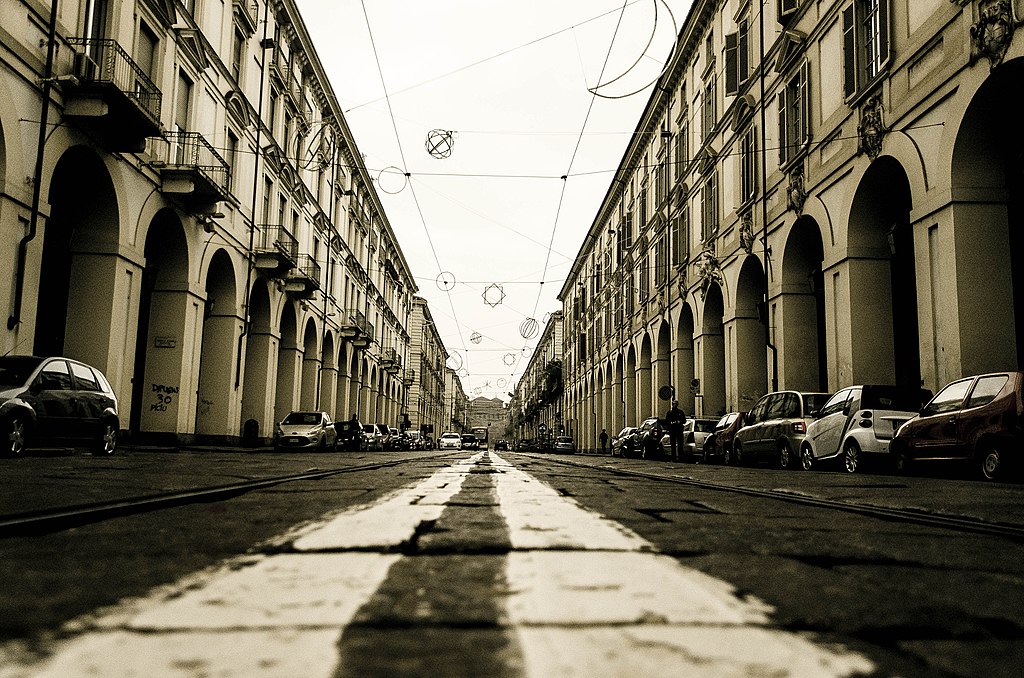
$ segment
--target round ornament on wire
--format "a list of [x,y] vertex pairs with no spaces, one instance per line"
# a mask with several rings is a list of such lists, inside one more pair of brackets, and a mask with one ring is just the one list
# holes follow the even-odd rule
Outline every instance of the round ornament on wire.
[[508,366],[513,366],[516,362],[516,355],[512,353],[506,353],[503,357],[503,363]]
[[475,344],[481,343],[483,336],[478,332],[473,332],[470,337],[470,341]]
[[507,380],[504,378],[499,378],[497,381],[497,387],[500,388],[504,388],[507,384]]
[[426,152],[436,159],[445,159],[451,156],[454,142],[454,132],[449,130],[434,129],[427,133],[425,145]]
[[459,370],[463,364],[463,360],[461,356],[457,351],[452,351],[448,356],[445,364],[449,368],[455,370]]
[[435,282],[438,288],[443,291],[451,291],[454,287],[456,282],[454,274],[447,271],[441,271],[435,279]]
[[533,350],[529,347],[524,347],[521,351],[522,355],[525,357],[529,357],[533,352]]
[[464,368],[457,370],[457,372],[458,376],[462,378],[467,378],[469,375],[468,369]]
[[535,318],[526,318],[520,325],[520,334],[525,339],[530,339],[536,336],[539,328],[538,323]]
[[408,183],[409,173],[403,171],[399,168],[395,166],[388,166],[378,172],[377,181],[377,186],[381,191],[390,195],[394,195],[399,193],[405,188]]

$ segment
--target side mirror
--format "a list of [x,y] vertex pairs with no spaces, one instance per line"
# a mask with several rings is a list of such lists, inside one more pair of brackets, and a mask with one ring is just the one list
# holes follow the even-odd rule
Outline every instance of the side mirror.
[[748,412],[744,417],[744,424],[747,425],[752,425],[754,422],[754,417],[752,412]]
[[814,419],[820,419],[822,415],[820,408],[819,410],[815,410],[810,413],[810,416]]

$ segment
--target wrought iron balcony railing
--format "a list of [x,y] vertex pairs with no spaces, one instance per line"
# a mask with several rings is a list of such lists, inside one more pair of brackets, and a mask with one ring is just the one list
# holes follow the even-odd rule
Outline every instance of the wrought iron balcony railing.
[[139,109],[147,116],[154,125],[159,125],[162,93],[126,51],[114,39],[80,38],[68,38],[67,43],[77,51],[73,54],[72,74],[78,81],[79,87],[91,85],[112,85],[126,97],[134,101]]
[[285,226],[277,224],[261,224],[256,227],[257,232],[253,247],[259,252],[276,252],[289,259],[293,265],[297,263],[298,257],[298,240]]

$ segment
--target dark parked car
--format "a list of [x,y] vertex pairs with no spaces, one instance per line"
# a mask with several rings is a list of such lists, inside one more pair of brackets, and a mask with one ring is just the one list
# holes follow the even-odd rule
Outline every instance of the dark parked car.
[[773,460],[779,468],[788,468],[796,464],[808,426],[813,420],[812,413],[820,410],[831,394],[788,391],[771,392],[762,397],[744,417],[744,424],[735,435],[733,446],[734,457],[739,465],[761,460]]
[[983,479],[995,480],[1011,467],[1019,470],[1024,443],[1024,371],[985,374],[957,380],[945,386],[913,417],[898,429],[889,447],[895,468],[902,472],[912,463],[927,460],[962,460],[971,462]]
[[666,420],[656,417],[650,417],[642,422],[635,433],[635,445],[641,457],[647,459],[663,459],[665,455],[661,444],[661,440],[668,428]]
[[704,442],[703,451],[703,463],[709,463],[734,464],[732,449],[736,432],[743,426],[744,412],[731,412],[723,416],[715,425],[714,430]]
[[96,454],[111,454],[117,449],[119,425],[117,400],[106,378],[99,370],[78,361],[62,357],[2,356],[0,360],[0,438],[3,456],[21,456],[29,447],[44,444],[66,446],[85,443]]
[[462,434],[462,450],[479,450],[479,442],[475,435],[471,434]]
[[363,425],[356,420],[335,421],[335,430],[337,434],[337,448],[342,450],[351,451],[359,451],[367,448],[364,436]]
[[635,436],[638,427],[626,426],[611,439],[611,452],[613,456],[621,456],[625,457],[638,456],[636,451]]
[[275,450],[292,449],[314,449],[322,451],[328,449],[335,449],[337,436],[334,423],[326,412],[296,411],[288,414],[276,427],[274,438],[274,446]]
[[495,451],[509,451],[509,444],[507,440],[503,439],[498,439],[495,444]]

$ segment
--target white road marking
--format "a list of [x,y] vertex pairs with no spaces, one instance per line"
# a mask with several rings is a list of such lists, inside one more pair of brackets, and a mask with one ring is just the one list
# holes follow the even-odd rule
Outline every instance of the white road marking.
[[[628,528],[589,510],[492,454],[491,459],[500,511],[508,525],[513,549],[506,563],[505,616],[521,647],[525,672],[532,676],[751,676],[841,676],[874,670],[870,661],[843,648],[818,645],[810,637],[770,627],[770,606],[755,599],[738,597],[732,585],[682,565]],[[158,677],[282,678],[332,676],[338,663],[338,644],[345,627],[381,584],[400,555],[388,552],[408,541],[422,521],[437,519],[483,452],[367,506],[352,509],[288,534],[297,552],[237,560],[212,574],[192,575],[95,620],[68,625],[77,635],[40,666],[0,666],[0,678]]]
[[634,675],[655,676],[805,676],[812,678],[868,673],[875,667],[868,659],[841,648],[828,648],[815,644],[809,637],[770,628],[770,606],[760,600],[738,597],[732,585],[684,566],[673,558],[656,552],[655,546],[627,528],[589,510],[492,454],[492,465],[504,472],[495,475],[501,511],[509,526],[514,551],[507,558],[507,615],[517,632],[528,676],[577,676],[591,678]]

